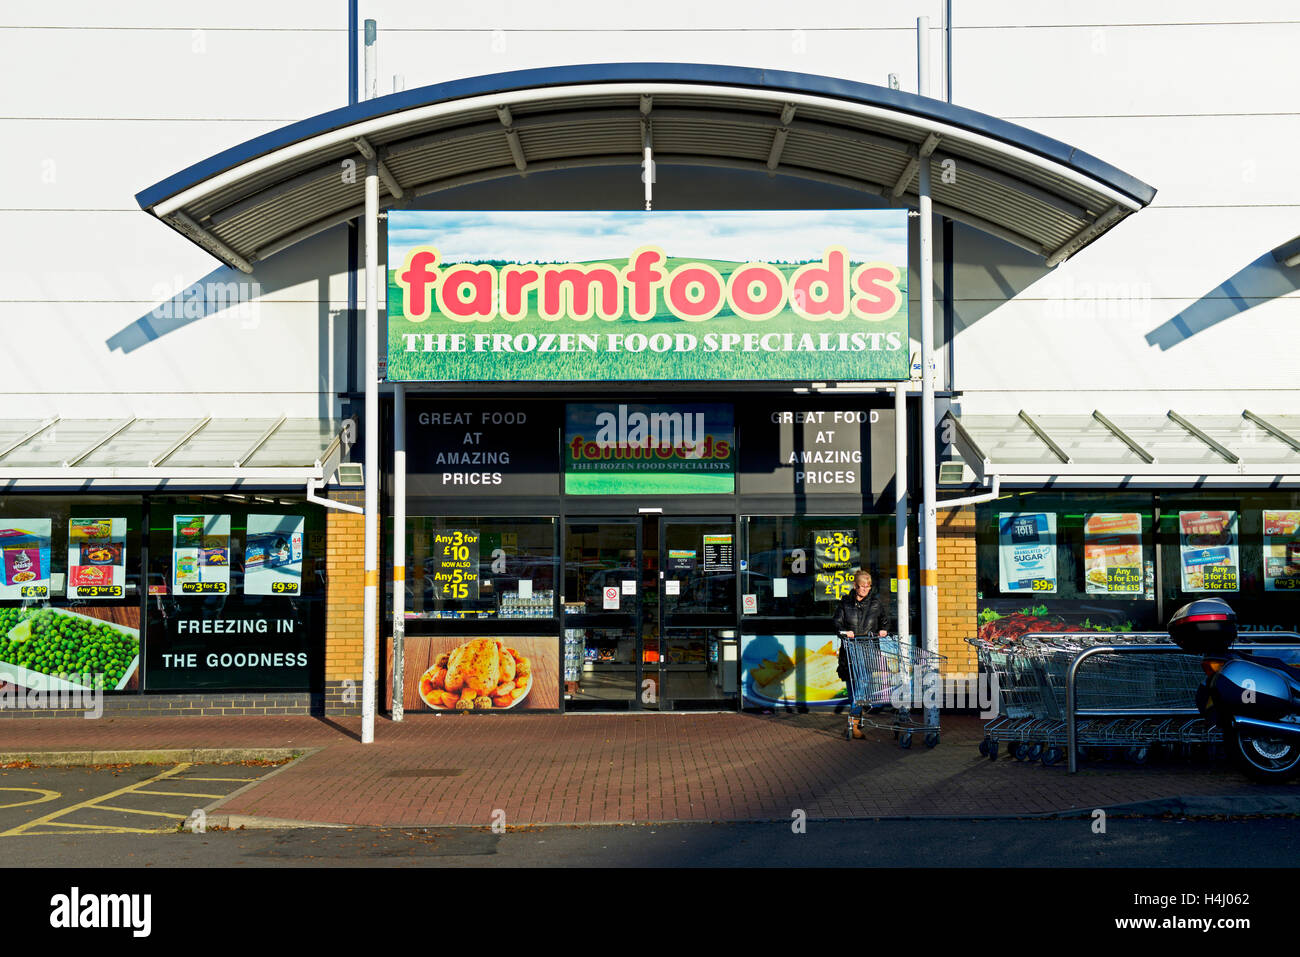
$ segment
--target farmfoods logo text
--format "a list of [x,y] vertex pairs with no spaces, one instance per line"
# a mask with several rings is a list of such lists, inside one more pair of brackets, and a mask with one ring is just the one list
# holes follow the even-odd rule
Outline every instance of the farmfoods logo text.
[[906,216],[904,210],[663,213],[446,213],[394,211],[389,217],[389,379],[398,380],[509,381],[661,380],[898,379],[907,377]]
[[666,494],[734,493],[735,457],[734,412],[730,404],[710,403],[669,406],[619,403],[615,405],[575,404],[566,405],[564,458],[566,494],[644,494],[649,490]]

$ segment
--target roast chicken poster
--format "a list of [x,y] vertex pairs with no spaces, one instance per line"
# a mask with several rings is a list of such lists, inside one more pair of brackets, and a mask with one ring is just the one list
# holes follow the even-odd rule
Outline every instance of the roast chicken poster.
[[[507,713],[529,711],[555,711],[559,709],[559,643],[555,637],[481,637],[407,636],[404,640],[404,709],[408,711]],[[387,674],[392,674],[392,639],[387,642]]]

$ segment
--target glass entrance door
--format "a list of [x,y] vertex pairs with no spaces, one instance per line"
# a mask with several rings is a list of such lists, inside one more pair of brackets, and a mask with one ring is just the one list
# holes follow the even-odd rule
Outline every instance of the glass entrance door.
[[663,707],[675,710],[736,708],[739,652],[737,609],[739,600],[738,553],[735,521],[731,518],[661,518],[661,646],[660,691]]
[[634,709],[640,706],[643,677],[643,586],[646,575],[641,519],[566,520],[564,532],[564,626],[566,710],[599,709]]
[[564,531],[564,625],[566,710],[645,710],[734,707],[737,700],[737,554],[734,518],[686,519],[646,516],[633,519],[568,519]]

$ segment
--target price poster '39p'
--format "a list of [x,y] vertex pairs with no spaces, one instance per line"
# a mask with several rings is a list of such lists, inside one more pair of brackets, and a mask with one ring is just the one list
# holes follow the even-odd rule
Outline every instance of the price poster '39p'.
[[999,564],[1000,590],[1005,593],[1020,594],[1024,593],[1053,594],[1057,591],[1056,517],[1054,513],[1021,513],[999,513]]

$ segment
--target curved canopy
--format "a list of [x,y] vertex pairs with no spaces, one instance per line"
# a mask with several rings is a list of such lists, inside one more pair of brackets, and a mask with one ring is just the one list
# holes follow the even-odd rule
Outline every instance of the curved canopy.
[[378,158],[382,206],[406,203],[434,192],[485,180],[567,168],[640,164],[648,141],[657,164],[750,169],[841,185],[879,196],[886,205],[915,205],[919,162],[931,162],[933,210],[1026,248],[1056,265],[1153,199],[1155,189],[1082,151],[994,117],[914,94],[827,77],[735,67],[680,64],[601,64],[528,70],[458,80],[385,96],[288,125],[221,152],[140,192],[139,205],[231,265],[250,272],[252,264],[331,226],[363,214],[365,161]]

